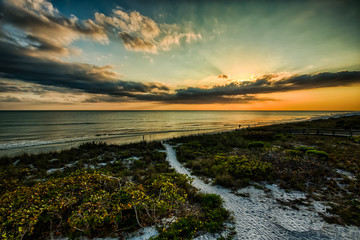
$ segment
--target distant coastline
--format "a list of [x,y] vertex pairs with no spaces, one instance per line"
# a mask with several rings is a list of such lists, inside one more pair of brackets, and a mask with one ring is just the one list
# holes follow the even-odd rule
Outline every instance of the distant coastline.
[[359,110],[170,110],[117,110],[104,110],[100,109],[96,110],[33,110],[23,109],[25,110],[0,109],[0,112],[360,112]]

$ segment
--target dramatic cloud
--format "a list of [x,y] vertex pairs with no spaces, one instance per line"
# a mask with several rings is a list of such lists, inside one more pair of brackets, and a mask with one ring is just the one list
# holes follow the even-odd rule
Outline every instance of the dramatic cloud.
[[168,24],[157,24],[154,20],[142,15],[138,11],[133,11],[129,13],[123,11],[117,8],[109,17],[101,13],[95,13],[95,22],[100,25],[105,29],[109,36],[115,39],[119,37],[122,41],[126,49],[136,51],[152,53],[157,53],[159,50],[164,51],[169,51],[171,46],[180,44],[183,39],[187,43],[201,39],[201,34],[192,32],[191,30],[186,30],[175,24],[170,25]]
[[[75,63],[67,63],[55,60],[44,59],[26,55],[24,55],[21,47],[15,47],[9,43],[0,42],[0,72],[1,77],[9,79],[17,79],[22,81],[35,83],[46,86],[62,87],[74,90],[80,90],[87,93],[102,94],[110,95],[120,97],[127,97],[134,98],[143,93],[151,93],[155,95],[159,92],[168,91],[168,87],[159,83],[143,83],[119,80],[117,74],[111,71],[111,67],[107,66],[101,67],[87,64]],[[14,86],[8,85],[7,88],[11,91],[18,91]]]
[[[360,83],[360,71],[345,71],[334,73],[320,73],[312,75],[296,75],[292,76],[274,75],[265,75],[253,81],[232,82],[221,86],[216,86],[209,88],[190,87],[182,89],[176,89],[172,91],[165,85],[158,83],[144,83],[120,80],[117,74],[112,71],[110,66],[96,66],[87,64],[62,62],[57,60],[51,60],[27,55],[23,53],[23,48],[7,42],[0,42],[0,77],[8,79],[20,80],[26,82],[34,83],[46,87],[59,87],[62,89],[68,89],[69,92],[78,91],[91,94],[97,94],[102,97],[95,100],[95,102],[102,101],[126,101],[130,100],[153,101],[171,103],[195,104],[204,103],[247,103],[253,101],[261,101],[270,99],[258,99],[255,94],[273,93],[329,87],[347,86],[351,84]],[[2,92],[11,92],[22,91],[18,86],[7,83],[0,82]],[[223,79],[227,75],[221,75]]]
[[138,100],[149,101],[153,101],[169,103],[176,104],[212,104],[216,103],[229,104],[244,104],[252,102],[265,101],[275,100],[274,99],[266,98],[259,98],[255,96],[251,95],[243,95],[239,96],[235,95],[231,96],[230,95],[226,95],[212,94],[214,95],[206,94],[204,95],[200,93],[205,91],[199,91],[194,94],[188,94],[184,91],[180,89],[181,90],[176,90],[176,94],[157,94],[159,95],[146,94],[138,96],[137,97]]
[[64,17],[59,12],[50,2],[41,0],[34,1],[26,0],[19,0],[15,1],[5,0],[1,2],[0,18],[1,26],[2,38],[6,37],[13,42],[26,48],[27,51],[35,55],[39,55],[43,53],[47,54],[50,52],[60,54],[67,54],[70,50],[68,47],[70,43],[82,37],[88,37],[96,41],[104,43],[108,42],[108,38],[103,28],[91,20],[80,21],[74,16],[71,18]]
[[128,13],[118,9],[113,10],[113,16],[106,16],[101,13],[95,13],[95,21],[103,26],[107,28],[111,28],[119,30],[132,34],[134,34],[145,39],[152,39],[156,37],[160,34],[160,30],[157,23],[151,19],[147,17],[142,15],[138,12],[135,11]]
[[[112,71],[110,66],[100,66],[78,63],[67,63],[53,57],[67,55],[74,50],[70,44],[79,38],[87,38],[102,43],[107,43],[111,40],[121,41],[126,49],[134,51],[156,53],[160,50],[169,50],[169,46],[176,44],[179,45],[181,39],[189,43],[202,37],[190,31],[182,32],[181,27],[176,25],[159,25],[151,19],[135,11],[127,13],[119,9],[113,10],[111,17],[100,13],[95,13],[95,20],[79,20],[75,15],[69,18],[62,15],[48,0],[19,0],[15,1],[5,0],[0,2],[0,78],[12,80],[18,80],[38,85],[36,86],[19,86],[8,81],[0,83],[1,92],[6,94],[11,92],[41,94],[47,91],[47,88],[55,88],[54,91],[62,92],[66,89],[71,92],[78,91],[86,93],[110,96],[118,101],[122,101],[130,99],[140,99],[143,95],[150,94],[154,96],[161,95],[169,91],[167,86],[157,83],[143,83],[121,80],[116,73]],[[12,99],[2,93],[2,99],[7,101]]]
[[296,75],[284,78],[278,75],[266,75],[254,81],[245,81],[238,83],[233,82],[222,86],[215,86],[211,88],[200,88],[190,87],[183,89],[176,89],[174,94],[165,94],[155,95],[147,94],[138,96],[138,100],[157,101],[172,103],[197,104],[206,103],[246,103],[252,101],[257,101],[272,100],[270,99],[259,99],[253,95],[260,94],[283,92],[330,87],[346,86],[351,84],[360,83],[360,71],[341,71],[343,72],[331,73],[320,73],[312,75]]
[[67,55],[73,51],[70,44],[76,40],[82,38],[87,38],[104,44],[109,43],[110,39],[123,42],[125,48],[129,50],[152,53],[156,53],[160,50],[169,50],[171,45],[179,45],[182,38],[187,42],[195,41],[202,38],[200,34],[196,34],[190,30],[186,31],[175,25],[159,25],[153,20],[134,11],[128,13],[116,8],[109,17],[102,13],[96,12],[94,16],[94,20],[89,19],[85,20],[79,20],[75,15],[69,18],[64,16],[49,2],[45,0],[18,0],[14,1],[8,0],[3,0],[0,4],[0,38],[7,41],[15,43],[26,48],[27,53],[36,56],[45,56],[49,53],[63,55]]

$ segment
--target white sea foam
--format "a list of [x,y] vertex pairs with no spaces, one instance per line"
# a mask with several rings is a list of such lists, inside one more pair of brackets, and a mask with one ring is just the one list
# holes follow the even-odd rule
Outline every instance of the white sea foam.
[[79,141],[83,141],[90,140],[90,138],[88,137],[79,137],[77,138],[73,138],[55,139],[46,141],[40,140],[23,141],[21,142],[4,143],[0,144],[0,150],[5,150],[22,148],[29,147],[47,145],[58,144],[75,142]]

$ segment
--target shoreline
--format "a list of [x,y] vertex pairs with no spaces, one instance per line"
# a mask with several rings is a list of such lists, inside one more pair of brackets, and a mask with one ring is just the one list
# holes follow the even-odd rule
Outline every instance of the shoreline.
[[[306,119],[292,120],[294,119],[275,121],[267,123],[256,122],[240,128],[234,128],[235,124],[231,127],[224,128],[220,127],[217,129],[187,129],[171,130],[167,131],[135,133],[103,134],[96,134],[96,138],[89,136],[87,137],[77,138],[43,140],[36,140],[21,142],[0,143],[0,157],[15,157],[24,154],[36,154],[47,153],[56,151],[57,152],[70,149],[78,146],[84,143],[95,142],[104,142],[108,144],[122,145],[127,144],[138,143],[144,140],[147,141],[162,141],[178,137],[195,136],[205,134],[215,134],[229,132],[236,130],[240,130],[261,127],[268,127],[273,125],[299,123],[322,119],[336,118],[350,116],[360,115],[360,111],[346,112],[335,114],[328,114],[320,116],[309,117]],[[307,111],[310,112],[329,112],[327,111]],[[258,112],[256,111],[243,111],[246,112]],[[280,112],[278,111],[267,111],[270,112]],[[286,112],[293,112],[291,111],[283,111]],[[111,139],[118,139],[114,141]]]

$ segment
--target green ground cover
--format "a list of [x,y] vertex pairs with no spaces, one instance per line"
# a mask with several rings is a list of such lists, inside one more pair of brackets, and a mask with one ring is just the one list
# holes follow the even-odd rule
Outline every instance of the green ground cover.
[[354,129],[359,130],[360,128],[360,117],[359,115],[355,115],[353,116],[346,116],[335,118],[324,119],[320,119],[295,123],[287,124],[281,124],[273,125],[272,124],[271,129],[278,129],[305,128],[303,129],[309,128],[330,129],[342,129],[347,130]]
[[[259,182],[264,181],[271,183],[277,183],[282,189],[305,191],[308,200],[316,200],[326,202],[329,207],[328,212],[334,216],[323,216],[325,220],[331,223],[349,224],[360,226],[360,145],[357,137],[344,137],[313,135],[294,135],[269,131],[273,129],[303,128],[321,128],[354,129],[359,128],[360,116],[345,117],[291,124],[284,124],[251,129],[246,129],[224,133],[198,136],[190,136],[173,139],[172,143],[176,145],[178,159],[196,175],[207,181],[230,188],[237,189],[247,186],[251,184],[257,186]],[[347,171],[346,175],[340,172]]]
[[[97,143],[87,143],[75,148],[57,153],[33,155],[24,155],[13,158],[0,158],[0,230],[2,239],[48,239],[52,236],[66,236],[73,240],[82,236],[93,237],[105,237],[109,236],[120,237],[127,232],[133,232],[141,227],[150,226],[156,226],[160,235],[153,239],[189,239],[205,232],[221,232],[224,228],[224,222],[229,220],[229,214],[222,206],[222,202],[220,196],[199,194],[196,189],[191,186],[191,179],[183,175],[175,173],[169,166],[165,158],[165,153],[160,151],[164,147],[157,142],[144,143],[120,146]],[[164,222],[165,218],[173,221]]]

